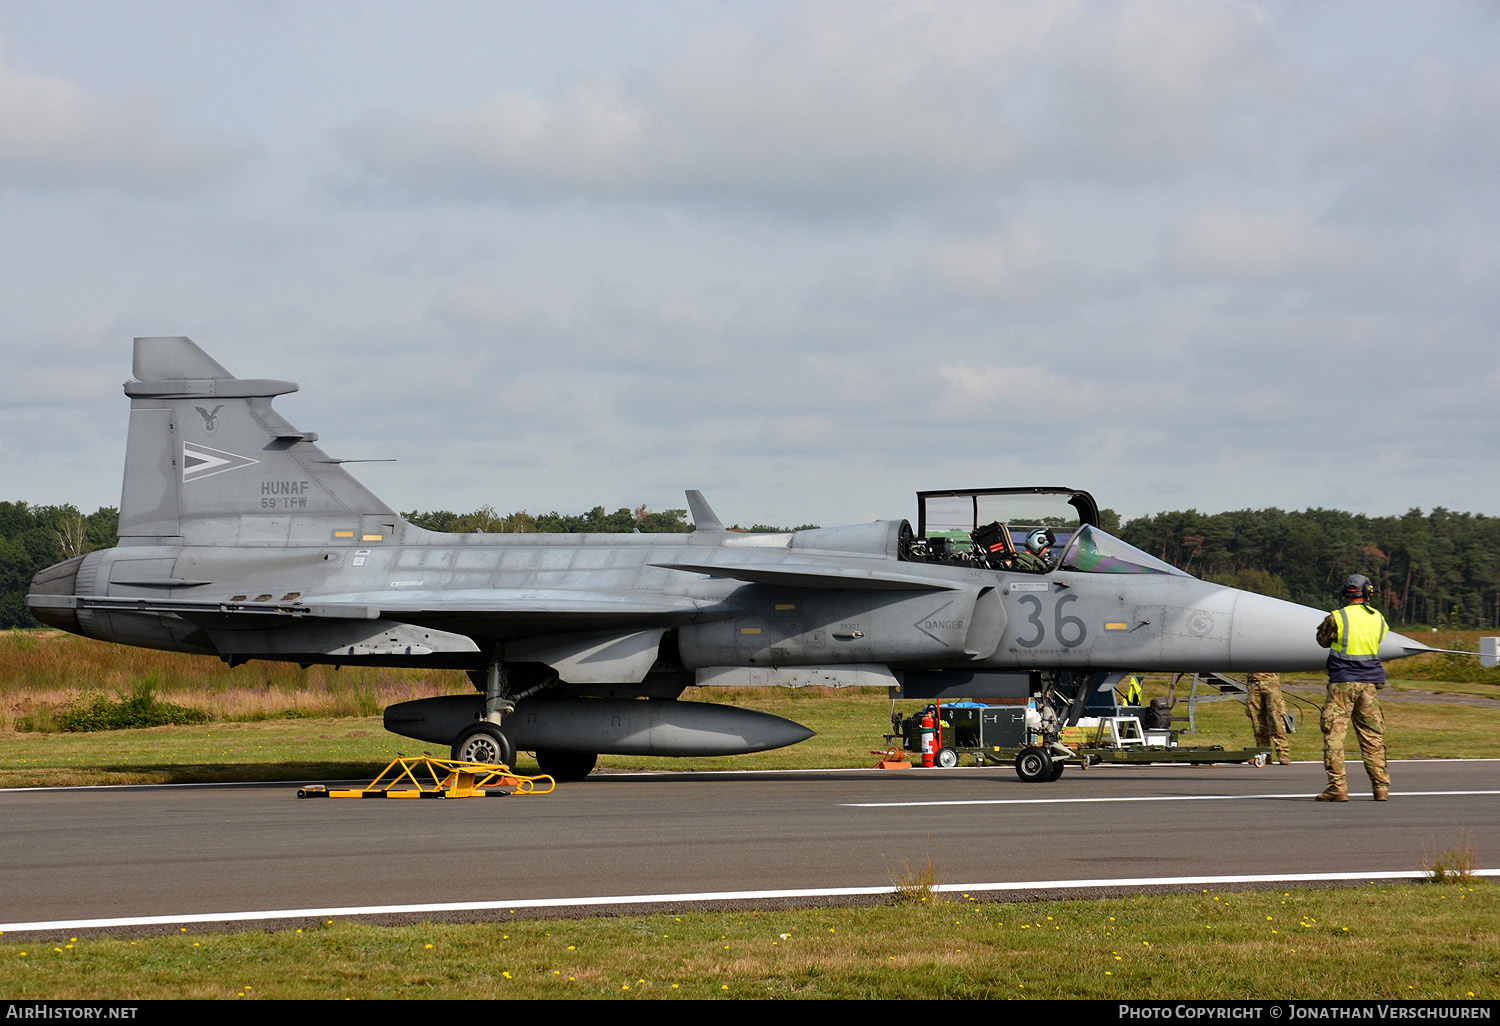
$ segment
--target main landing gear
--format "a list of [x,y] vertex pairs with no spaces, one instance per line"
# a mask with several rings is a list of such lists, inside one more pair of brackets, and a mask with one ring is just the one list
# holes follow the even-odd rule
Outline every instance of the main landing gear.
[[453,760],[503,765],[513,770],[516,752],[513,742],[502,729],[503,717],[514,711],[515,705],[509,696],[508,679],[498,654],[488,665],[483,688],[484,698],[484,715],[480,722],[464,730],[453,743],[451,753]]
[[466,730],[452,746],[451,755],[454,760],[490,764],[498,764],[514,769],[515,748],[508,736],[494,723],[480,723]]
[[[457,761],[504,765],[514,771],[516,754],[514,739],[503,728],[504,718],[515,711],[515,701],[524,695],[514,692],[502,661],[497,657],[488,665],[481,689],[484,695],[484,710],[482,719],[464,729],[450,747],[452,758]],[[595,767],[598,756],[593,752],[555,749],[539,749],[534,753],[541,772],[558,781],[574,781],[584,779]],[[476,686],[480,683],[475,673]]]

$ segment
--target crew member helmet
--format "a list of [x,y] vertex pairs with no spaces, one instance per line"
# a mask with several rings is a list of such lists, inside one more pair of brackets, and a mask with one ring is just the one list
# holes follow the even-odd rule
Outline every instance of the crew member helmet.
[[1055,543],[1055,537],[1051,531],[1043,528],[1031,530],[1026,537],[1025,544],[1026,549],[1035,555],[1039,555]]
[[1346,600],[1352,600],[1359,597],[1367,602],[1374,598],[1375,590],[1374,585],[1363,574],[1352,574],[1347,577],[1342,590],[1342,594]]

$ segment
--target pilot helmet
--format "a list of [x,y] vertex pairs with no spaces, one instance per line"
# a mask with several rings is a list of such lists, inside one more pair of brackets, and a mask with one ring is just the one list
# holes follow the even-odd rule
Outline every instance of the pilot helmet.
[[1352,574],[1347,577],[1342,589],[1342,593],[1346,601],[1361,598],[1368,602],[1374,597],[1375,588],[1368,578],[1361,574]]
[[1028,533],[1025,540],[1025,548],[1033,554],[1039,555],[1046,549],[1052,546],[1055,542],[1055,537],[1051,531],[1044,528],[1038,528]]

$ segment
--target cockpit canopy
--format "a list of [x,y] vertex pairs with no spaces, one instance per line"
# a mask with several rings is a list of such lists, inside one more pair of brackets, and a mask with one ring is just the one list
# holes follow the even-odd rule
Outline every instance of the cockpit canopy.
[[1054,534],[1054,569],[1088,573],[1189,575],[1101,530],[1097,504],[1087,491],[1056,487],[1025,488],[928,491],[918,493],[919,512],[916,536],[904,545],[904,557],[918,561],[972,564],[997,569],[1010,565],[1006,557],[1019,551],[1029,530],[1045,526]]
[[1073,534],[1059,561],[1057,569],[1089,573],[1133,574],[1168,574],[1180,576],[1189,576],[1182,571],[1122,541],[1091,525],[1084,525]]
[[968,552],[973,532],[985,525],[997,522],[1008,527],[1013,549],[1020,550],[1028,531],[1042,526],[1050,529],[1056,538],[1055,551],[1062,551],[1079,527],[1085,525],[1100,526],[1098,508],[1092,496],[1086,491],[1060,487],[1032,487],[929,491],[918,492],[918,537],[922,540],[947,538],[947,548],[954,553]]

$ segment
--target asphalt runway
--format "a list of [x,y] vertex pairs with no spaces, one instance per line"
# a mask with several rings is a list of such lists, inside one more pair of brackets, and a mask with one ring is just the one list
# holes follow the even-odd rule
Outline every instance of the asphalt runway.
[[[691,895],[793,891],[890,888],[905,864],[933,863],[946,883],[975,888],[1009,886],[1011,895],[1116,892],[1204,877],[1414,873],[1434,852],[1467,844],[1487,869],[1500,849],[1500,761],[1393,762],[1391,801],[1373,803],[1359,762],[1349,763],[1353,799],[1345,805],[1312,802],[1323,783],[1322,767],[1176,766],[1074,768],[1054,784],[1023,784],[1010,768],[722,774],[597,775],[547,796],[449,800],[298,800],[289,784],[18,791],[0,793],[0,930],[87,929],[87,921],[132,918],[143,931],[176,915],[206,920],[240,913],[268,923],[362,910],[387,921],[411,917],[488,918],[509,914],[507,903],[558,909],[584,899],[680,906]],[[410,912],[408,905],[487,905]]]

